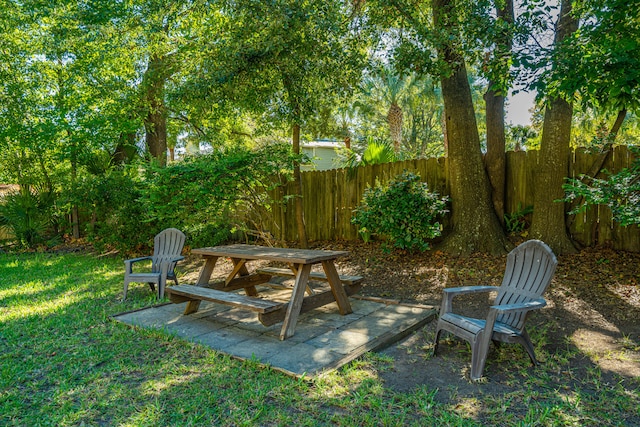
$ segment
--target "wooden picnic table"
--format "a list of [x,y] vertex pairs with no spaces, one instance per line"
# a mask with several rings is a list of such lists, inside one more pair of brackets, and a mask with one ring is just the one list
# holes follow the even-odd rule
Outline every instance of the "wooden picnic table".
[[[342,316],[353,312],[347,296],[357,292],[362,277],[356,276],[344,276],[345,285],[334,264],[337,258],[348,255],[346,251],[313,250],[269,247],[241,244],[193,249],[192,254],[201,255],[205,260],[196,285],[180,285],[166,288],[170,298],[174,303],[188,302],[184,314],[196,313],[202,300],[212,301],[258,312],[259,321],[268,326],[283,321],[280,337],[281,341],[294,335],[297,320],[300,314],[335,301]],[[258,292],[255,286],[269,281],[273,275],[283,275],[283,269],[268,268],[250,273],[246,264],[253,260],[263,260],[286,263],[290,270],[289,276],[296,278],[290,299],[285,303],[258,298]],[[223,282],[209,283],[217,261],[221,257],[231,258],[234,267]],[[326,280],[330,286],[330,290],[305,296],[305,291],[308,287],[310,278],[317,280]],[[311,273],[311,267],[316,264],[322,264],[324,274],[317,272]],[[229,292],[243,288],[247,296]]]

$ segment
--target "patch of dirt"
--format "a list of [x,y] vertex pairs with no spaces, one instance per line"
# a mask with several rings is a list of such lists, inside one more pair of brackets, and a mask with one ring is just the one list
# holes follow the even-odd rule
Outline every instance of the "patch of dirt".
[[[495,395],[518,394],[518,390],[539,388],[542,392],[551,387],[569,391],[593,373],[595,367],[600,367],[602,384],[618,384],[621,380],[630,382],[632,388],[640,387],[640,254],[614,251],[606,248],[591,248],[574,255],[558,257],[559,262],[554,279],[545,296],[549,306],[530,315],[527,325],[541,365],[537,368],[532,366],[526,353],[520,346],[506,344],[490,350],[482,382],[470,382],[469,375],[471,356],[469,346],[463,341],[444,333],[437,357],[432,356],[436,320],[403,340],[382,351],[389,361],[381,363],[378,374],[390,389],[400,392],[409,392],[423,386],[431,390],[439,389],[434,400],[447,403],[465,398],[485,399]],[[439,307],[443,288],[476,285],[500,285],[507,257],[476,254],[466,257],[455,257],[437,250],[415,254],[397,251],[386,254],[377,243],[333,241],[312,243],[312,249],[347,250],[351,255],[338,259],[337,268],[341,274],[361,275],[366,277],[360,294]],[[494,295],[476,296],[461,296],[455,300],[455,307],[462,314],[483,318]],[[186,273],[185,282],[195,281],[202,261],[199,257],[190,257],[181,267]],[[546,381],[534,379],[536,370],[544,370]]]
[[[602,370],[602,382],[616,383],[621,377],[637,382],[640,377],[640,254],[614,251],[606,248],[584,249],[578,254],[558,257],[559,262],[554,279],[545,295],[549,306],[530,315],[527,325],[543,369],[558,365],[553,359],[556,353],[569,351],[571,372],[558,372],[559,386],[566,387],[597,366]],[[338,269],[341,273],[363,275],[365,279],[361,294],[429,305],[440,307],[442,288],[475,285],[500,285],[507,257],[478,254],[466,257],[456,257],[437,251],[415,254],[400,252],[384,253],[379,245],[359,242],[323,242],[313,245],[318,249],[347,250],[351,256],[338,260]],[[389,388],[406,393],[423,385],[440,390],[438,399],[448,400],[455,396],[474,396],[513,392],[514,381],[519,381],[514,372],[506,372],[500,360],[517,358],[517,365],[526,372],[534,372],[526,352],[517,345],[503,345],[497,350],[492,346],[484,372],[485,380],[477,384],[467,379],[471,356],[468,344],[457,338],[441,338],[438,356],[432,356],[436,320],[417,332],[382,352],[394,359],[379,374]],[[456,297],[455,306],[462,314],[483,318],[494,295],[476,296]]]

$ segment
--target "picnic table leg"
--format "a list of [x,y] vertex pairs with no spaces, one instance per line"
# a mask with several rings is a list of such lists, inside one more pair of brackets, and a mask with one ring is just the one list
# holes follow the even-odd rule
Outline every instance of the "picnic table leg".
[[[232,258],[232,261],[234,265],[234,268],[225,281],[227,285],[237,274],[239,277],[251,275],[250,274],[246,266],[246,259]],[[258,296],[258,292],[254,285],[245,287],[245,291],[248,296]]]
[[200,272],[199,277],[196,283],[196,286],[204,286],[208,285],[211,276],[216,264],[218,257],[216,256],[205,256],[205,263]]
[[290,301],[288,305],[280,335],[280,341],[290,337],[294,334],[296,325],[302,306],[306,287],[308,283],[311,266],[309,263],[304,265],[298,266],[295,283]]
[[332,260],[322,261],[323,268],[326,276],[331,288],[331,290],[339,308],[340,314],[344,315],[352,313],[352,309],[345,290]]
[[[298,271],[298,267],[297,265],[292,263],[288,263],[289,268],[290,268],[294,275],[294,277],[297,276]],[[306,287],[306,292],[310,295],[314,295],[315,293],[314,291],[308,283]]]
[[[206,287],[209,283],[210,278],[215,267],[218,257],[216,256],[205,256],[205,263],[201,270],[197,281],[195,286],[204,286]],[[186,315],[194,313],[198,311],[201,301],[202,300],[194,300],[188,302],[185,309],[184,314]]]

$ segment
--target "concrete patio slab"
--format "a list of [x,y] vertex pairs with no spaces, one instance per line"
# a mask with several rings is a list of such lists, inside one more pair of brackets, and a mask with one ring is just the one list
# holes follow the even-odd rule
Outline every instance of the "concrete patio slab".
[[114,319],[132,326],[162,330],[243,360],[251,359],[292,376],[309,378],[340,367],[367,352],[382,349],[398,341],[435,318],[436,310],[431,306],[400,304],[396,301],[361,297],[356,295],[349,298],[354,312],[344,316],[339,315],[337,304],[333,303],[301,315],[296,326],[295,335],[284,341],[278,340],[282,323],[268,327],[262,326],[255,313],[218,304],[203,302],[198,312],[187,316],[182,314],[186,304],[164,304],[115,315]]

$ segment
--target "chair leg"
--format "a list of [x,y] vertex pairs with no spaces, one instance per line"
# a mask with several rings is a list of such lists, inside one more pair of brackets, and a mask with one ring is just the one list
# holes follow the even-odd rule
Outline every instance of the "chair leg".
[[160,300],[164,298],[165,289],[166,285],[166,278],[162,277],[161,276],[158,286],[158,297]]
[[129,281],[125,279],[124,281],[124,285],[122,301],[125,301],[126,299],[127,294],[128,290]]
[[437,356],[437,352],[439,343],[439,339],[443,329],[437,328],[436,332],[435,337],[433,352],[433,356]]
[[473,342],[471,342],[472,352],[472,360],[470,376],[471,380],[478,380],[482,377],[487,357],[489,345],[491,339],[484,336],[487,331],[483,331],[478,334]]
[[539,363],[536,358],[534,348],[526,330],[523,330],[520,339],[518,340],[523,347],[524,347],[528,354],[534,366],[538,366],[540,364]]

